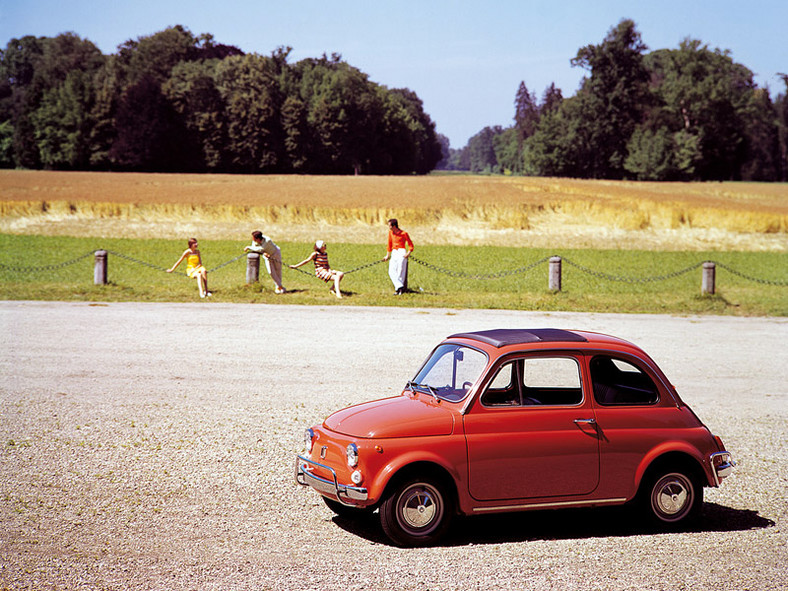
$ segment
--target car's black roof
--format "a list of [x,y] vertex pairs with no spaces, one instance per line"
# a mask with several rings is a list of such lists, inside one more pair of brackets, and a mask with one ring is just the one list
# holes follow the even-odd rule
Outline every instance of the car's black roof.
[[489,344],[498,348],[505,346],[538,342],[587,342],[586,338],[576,333],[560,329],[545,328],[541,329],[498,329],[454,334],[447,338],[462,338],[475,340]]

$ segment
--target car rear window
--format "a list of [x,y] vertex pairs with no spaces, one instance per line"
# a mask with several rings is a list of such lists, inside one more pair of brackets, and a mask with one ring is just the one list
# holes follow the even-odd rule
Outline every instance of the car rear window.
[[659,392],[657,386],[647,373],[629,361],[604,355],[597,355],[590,361],[590,368],[595,400],[598,404],[623,406],[630,405],[647,405],[656,403],[659,399]]

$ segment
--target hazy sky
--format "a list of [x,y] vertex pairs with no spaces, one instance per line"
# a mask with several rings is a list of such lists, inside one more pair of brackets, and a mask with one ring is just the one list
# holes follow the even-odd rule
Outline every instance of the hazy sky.
[[566,97],[574,95],[585,72],[569,64],[581,46],[601,43],[608,31],[623,18],[633,19],[648,49],[677,48],[681,40],[690,36],[714,48],[730,50],[732,58],[752,70],[760,87],[769,86],[773,97],[786,90],[777,73],[788,73],[788,0],[539,0],[455,0],[346,0],[226,0],[211,2],[204,0],[0,0],[0,48],[13,38],[26,35],[51,36],[70,31],[95,43],[104,54],[115,53],[118,45],[180,23],[194,34],[211,33],[217,42],[237,46],[245,52],[268,55],[279,46],[292,46],[291,61],[339,52],[345,61],[368,74],[371,80],[391,88],[407,87],[418,94],[440,133],[449,137],[453,148],[463,147],[469,138],[487,125],[510,126],[513,122],[515,94],[521,80],[539,97],[553,81]]

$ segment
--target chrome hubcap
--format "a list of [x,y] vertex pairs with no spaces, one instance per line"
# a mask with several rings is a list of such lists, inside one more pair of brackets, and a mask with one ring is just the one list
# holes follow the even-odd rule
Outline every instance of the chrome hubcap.
[[652,505],[655,511],[665,519],[669,519],[679,517],[689,508],[692,500],[692,491],[691,486],[684,476],[680,474],[669,474],[660,479],[655,486],[652,493]]
[[434,488],[425,484],[415,484],[402,493],[400,499],[400,507],[399,514],[404,526],[413,529],[423,530],[435,522],[442,510],[442,501],[439,494]]

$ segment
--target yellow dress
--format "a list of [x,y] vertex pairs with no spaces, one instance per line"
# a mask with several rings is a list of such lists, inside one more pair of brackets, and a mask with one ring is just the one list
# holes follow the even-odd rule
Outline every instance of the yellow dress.
[[186,272],[187,276],[192,277],[199,271],[203,268],[200,262],[200,256],[197,254],[190,254],[187,258],[187,265]]

